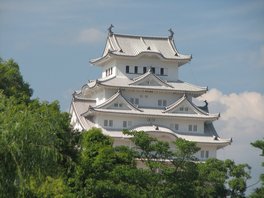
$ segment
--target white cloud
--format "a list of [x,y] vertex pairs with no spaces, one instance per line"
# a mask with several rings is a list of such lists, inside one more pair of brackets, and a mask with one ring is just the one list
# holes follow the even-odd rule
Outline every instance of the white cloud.
[[259,93],[255,92],[246,92],[240,93],[238,94],[234,93],[227,95],[225,95],[219,91],[215,89],[210,90],[205,96],[203,96],[208,102],[219,103],[216,105],[220,105],[225,107],[224,112],[220,114],[222,114],[222,119],[224,120],[228,120],[233,118],[237,118],[239,120],[250,120],[263,121],[264,119],[264,96]]
[[96,43],[101,41],[105,38],[105,34],[99,30],[95,28],[87,28],[89,29],[85,29],[80,32],[76,40],[77,42],[82,43]]
[[[251,173],[253,179],[247,183],[250,184],[257,182],[260,174],[263,173],[263,168],[261,167],[261,163],[264,159],[259,156],[260,151],[251,146],[250,143],[260,139],[264,138],[264,95],[260,93],[254,92],[233,93],[229,94],[224,94],[220,91],[216,89],[212,89],[206,94],[199,98],[199,100],[207,100],[209,103],[209,107],[211,112],[220,112],[221,116],[220,120],[214,123],[218,132],[219,136],[225,138],[233,137],[233,143],[218,152],[218,157],[221,159],[231,159],[239,163],[248,163],[252,168]],[[256,186],[253,188],[248,191],[253,190]]]

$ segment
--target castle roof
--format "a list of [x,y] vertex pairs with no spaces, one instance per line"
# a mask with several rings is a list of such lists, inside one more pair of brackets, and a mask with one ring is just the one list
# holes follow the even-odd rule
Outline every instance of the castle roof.
[[[119,91],[103,103],[99,105],[95,106],[90,105],[86,112],[82,112],[84,116],[89,115],[93,115],[98,113],[109,114],[128,115],[132,116],[149,117],[176,117],[180,119],[193,119],[211,121],[217,120],[219,118],[219,114],[210,114],[200,109],[195,105],[191,102],[184,96],[177,101],[177,102],[172,104],[165,108],[165,110],[161,109],[149,108],[140,108],[136,107],[128,101],[122,96],[121,91]],[[189,107],[193,109],[191,113],[181,112],[177,112],[173,111],[177,107],[184,101],[187,101]],[[123,103],[122,108],[117,108],[113,107],[113,104],[117,101]]]
[[179,66],[185,64],[191,60],[191,55],[186,55],[180,54],[176,48],[174,41],[172,36],[166,37],[139,36],[118,34],[112,33],[108,35],[104,51],[101,57],[89,61],[93,64],[100,65],[107,61],[113,57],[137,58],[141,56],[147,55],[151,55],[159,57],[163,60],[170,61],[177,61],[179,64]]
[[[151,91],[161,91],[168,92],[166,91],[173,92],[183,94],[191,94],[194,96],[199,96],[205,93],[208,89],[207,87],[203,87],[191,84],[180,80],[174,81],[165,81],[159,78],[154,74],[151,74],[147,73],[135,79],[131,79],[124,77],[115,76],[110,78],[99,79],[95,81],[92,81],[82,87],[85,88],[92,89],[97,86],[101,86],[110,88],[121,89],[125,88],[126,89],[148,90]],[[156,82],[156,84],[151,84],[143,83],[145,79],[145,81],[149,80],[149,78],[150,78]]]

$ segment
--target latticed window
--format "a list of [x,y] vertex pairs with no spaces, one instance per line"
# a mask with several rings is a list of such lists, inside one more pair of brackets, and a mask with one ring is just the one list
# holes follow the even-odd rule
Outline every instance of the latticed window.
[[146,73],[147,71],[147,67],[143,67],[143,73]]
[[113,127],[113,120],[109,120],[109,127]]
[[160,75],[164,75],[164,68],[160,68]]
[[127,128],[127,121],[123,121],[123,127],[126,128]]
[[129,73],[129,65],[127,65],[126,68],[126,73]]
[[151,70],[154,75],[155,73],[155,67],[151,67]]
[[200,154],[202,155],[200,155],[202,159],[203,157],[204,159],[204,149],[203,151],[202,149]]
[[138,66],[135,66],[134,69],[134,73],[137,74],[138,72]]
[[209,157],[209,153],[208,149],[205,153],[205,157],[208,158]]

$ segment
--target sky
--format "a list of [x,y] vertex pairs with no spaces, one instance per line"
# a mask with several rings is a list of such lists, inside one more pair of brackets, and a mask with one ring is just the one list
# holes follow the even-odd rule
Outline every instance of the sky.
[[[101,57],[107,36],[107,28],[113,23],[113,33],[157,36],[169,36],[168,29],[172,28],[174,32],[174,39],[178,51],[183,54],[192,54],[193,58],[191,62],[181,67],[179,73],[180,79],[197,85],[210,87],[208,93],[202,96],[199,100],[208,100],[210,111],[214,113],[221,113],[221,120],[214,122],[220,137],[226,138],[233,137],[233,144],[219,151],[217,156],[221,159],[231,159],[238,163],[248,163],[252,168],[251,173],[253,178],[247,183],[251,185],[258,181],[258,175],[264,171],[260,164],[264,160],[260,156],[260,151],[250,146],[250,142],[264,137],[264,9],[264,0],[247,0],[198,1],[192,0],[188,1],[166,0],[168,1],[143,0],[45,0],[0,0],[0,57],[5,60],[12,57],[20,66],[21,72],[25,80],[30,84],[34,91],[33,97],[48,101],[59,100],[62,111],[68,111],[73,91],[79,89],[89,80],[99,78],[101,71],[95,66],[90,65],[89,59]],[[248,188],[248,192],[252,191],[257,185]]]

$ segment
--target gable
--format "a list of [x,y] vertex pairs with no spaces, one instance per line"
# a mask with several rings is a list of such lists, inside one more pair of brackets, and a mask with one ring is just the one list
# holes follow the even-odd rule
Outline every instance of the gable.
[[163,113],[169,113],[186,114],[191,114],[208,115],[208,113],[203,111],[204,110],[199,109],[197,106],[187,99],[186,95],[182,95],[184,96],[178,100],[174,103],[166,107],[166,110],[163,111]]
[[118,90],[118,92],[111,97],[106,101],[103,103],[99,105],[94,107],[94,109],[103,109],[120,110],[128,111],[132,110],[137,111],[141,111],[141,110],[134,106],[123,97],[120,90]]
[[154,74],[149,70],[148,72],[134,79],[134,82],[129,85],[142,86],[152,86],[169,87],[173,87],[162,80]]
[[199,114],[195,111],[194,110],[194,109],[192,105],[186,100],[184,100],[184,101],[180,103],[177,107],[170,112],[171,113],[186,114]]
[[157,80],[150,77],[149,77],[145,79],[141,82],[136,85],[149,86],[164,86],[159,82],[157,82]]
[[133,109],[129,108],[128,104],[123,101],[119,99],[112,101],[111,103],[106,106],[105,105],[105,109],[109,109],[124,110],[131,110]]

